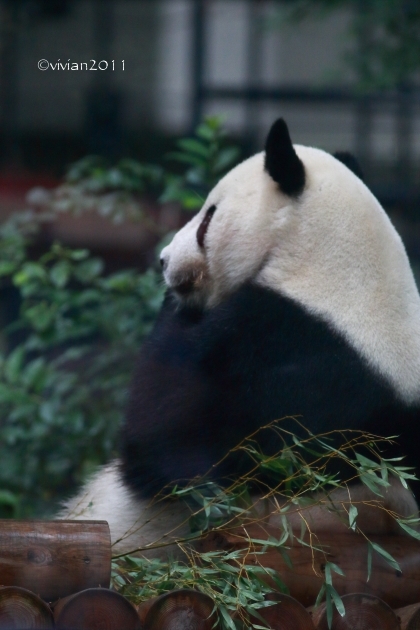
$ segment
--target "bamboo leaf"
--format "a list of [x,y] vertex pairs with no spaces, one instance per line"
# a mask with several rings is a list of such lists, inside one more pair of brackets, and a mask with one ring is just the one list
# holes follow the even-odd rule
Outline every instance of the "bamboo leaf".
[[[397,521],[400,527],[409,534],[409,535],[418,540],[420,540],[420,532],[410,527],[405,523],[404,523],[397,519]],[[415,520],[418,521],[418,519]]]
[[378,544],[371,541],[368,543],[372,548],[374,550],[381,556],[382,556],[391,567],[398,571],[401,571],[400,566],[396,560],[382,547]]
[[357,522],[358,510],[356,506],[352,504],[351,504],[349,508],[349,527],[354,531],[356,531],[357,526]]

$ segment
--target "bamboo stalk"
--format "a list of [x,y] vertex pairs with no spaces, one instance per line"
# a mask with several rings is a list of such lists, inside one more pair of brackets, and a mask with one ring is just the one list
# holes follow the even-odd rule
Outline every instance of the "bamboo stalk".
[[21,630],[49,630],[54,628],[54,624],[52,612],[46,603],[40,598],[29,590],[18,587],[9,586],[0,588],[0,630],[9,630],[15,628]]
[[344,595],[342,599],[345,609],[345,614],[343,618],[335,607],[333,612],[331,629],[329,628],[327,618],[326,605],[323,604],[313,611],[313,620],[317,630],[400,630],[399,620],[397,616],[394,612],[387,604],[377,597],[370,595],[356,593]]
[[312,543],[312,548],[303,546],[295,539],[288,541],[285,551],[288,555],[293,568],[289,567],[277,548],[268,547],[263,556],[252,553],[261,550],[261,545],[250,544],[250,538],[267,539],[269,535],[278,539],[280,530],[268,526],[252,525],[245,529],[213,532],[198,545],[201,550],[228,550],[249,548],[250,552],[247,556],[247,564],[259,564],[276,570],[288,588],[290,594],[305,606],[313,605],[325,578],[325,565],[327,561],[335,563],[343,570],[344,576],[333,573],[333,585],[341,595],[354,592],[376,595],[395,608],[418,602],[420,590],[420,543],[412,538],[404,536],[371,536],[370,540],[380,545],[398,562],[401,570],[394,569],[376,552],[372,551],[372,567],[371,576],[368,583],[368,546],[364,537],[354,533],[335,533],[321,532],[310,539],[306,533],[305,540],[306,544]]
[[22,521],[0,519],[0,583],[6,586],[19,586],[33,591],[47,601],[51,601],[89,587],[109,586],[111,565],[111,544],[108,524],[104,521]]
[[54,617],[56,630],[65,630],[69,629],[86,630],[100,629],[105,630],[141,630],[140,620],[134,606],[123,596],[108,589],[94,588],[85,590],[60,600],[54,606]]

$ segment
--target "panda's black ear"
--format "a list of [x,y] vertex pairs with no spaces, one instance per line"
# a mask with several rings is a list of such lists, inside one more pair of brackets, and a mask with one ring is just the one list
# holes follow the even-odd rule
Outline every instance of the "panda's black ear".
[[305,170],[303,164],[297,155],[292,144],[287,126],[283,119],[279,119],[274,122],[267,137],[265,148],[265,169],[272,179],[277,182],[282,192],[290,196],[297,196],[303,191],[305,184]]
[[354,156],[350,153],[345,151],[337,151],[332,155],[350,169],[353,173],[363,181],[364,181],[364,175],[362,170],[358,162]]

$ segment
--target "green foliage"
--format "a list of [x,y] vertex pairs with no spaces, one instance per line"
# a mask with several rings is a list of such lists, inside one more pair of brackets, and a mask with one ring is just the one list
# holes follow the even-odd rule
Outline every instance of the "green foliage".
[[[235,630],[238,626],[243,627],[241,622],[245,621],[247,628],[252,622],[266,626],[258,611],[273,604],[269,599],[274,587],[267,585],[267,578],[272,578],[278,589],[284,592],[285,588],[274,570],[251,564],[247,564],[245,551],[235,551],[228,552],[216,552],[198,553],[191,551],[185,562],[178,561],[166,562],[156,559],[151,560],[127,556],[123,559],[113,563],[112,581],[114,588],[136,604],[171,590],[182,588],[194,588],[213,598],[218,610],[221,627],[227,630]],[[231,615],[237,612],[237,619],[233,620]]]
[[142,164],[134,160],[123,160],[110,168],[99,158],[90,156],[74,164],[68,172],[65,183],[48,197],[41,212],[24,212],[13,215],[0,229],[0,281],[3,287],[13,287],[19,296],[20,306],[19,318],[0,332],[0,515],[17,517],[44,514],[56,507],[57,497],[69,494],[93,468],[116,455],[118,429],[122,420],[134,359],[144,337],[150,329],[161,304],[164,288],[160,273],[154,268],[141,272],[129,269],[106,275],[103,261],[86,250],[77,250],[55,243],[35,260],[31,255],[31,247],[43,223],[53,220],[63,212],[79,215],[94,210],[113,221],[142,221],[162,236],[158,226],[142,210],[139,195],[146,194],[161,198],[160,204],[170,199],[192,208],[191,198],[198,199],[188,187],[194,182],[204,191],[213,185],[217,176],[223,175],[237,153],[224,148],[221,121],[212,117],[198,126],[196,138],[180,140],[177,159],[190,166],[192,156],[201,153],[199,163],[187,168],[185,175],[174,175],[158,166]]
[[[89,156],[75,163],[70,169],[66,178],[67,186],[62,187],[55,204],[57,209],[71,209],[77,213],[85,205],[92,205],[92,196],[95,200],[95,207],[101,214],[114,218],[126,218],[129,201],[138,200],[138,195],[152,192],[157,196],[160,203],[175,202],[184,209],[194,211],[200,208],[208,193],[222,176],[237,162],[240,154],[238,147],[228,145],[221,117],[208,117],[197,127],[194,137],[181,139],[176,142],[178,150],[168,154],[167,159],[178,164],[181,168],[181,173],[175,173],[155,165],[143,164],[132,159],[125,159],[111,167],[99,156]],[[137,219],[145,217],[138,204],[131,207],[132,217]],[[103,200],[98,206],[98,196]]]
[[[356,431],[335,432],[315,437],[296,422],[296,434],[303,436],[299,438],[283,428],[281,420],[264,427],[284,439],[284,447],[274,455],[266,456],[258,447],[258,432],[235,447],[234,451],[242,450],[255,464],[246,476],[234,481],[230,487],[222,488],[205,478],[194,480],[185,488],[173,488],[171,495],[188,502],[191,510],[191,535],[177,542],[184,555],[184,561],[170,561],[122,556],[114,559],[112,579],[114,587],[136,604],[173,589],[190,588],[198,590],[212,597],[216,605],[222,630],[233,630],[245,627],[266,628],[261,609],[272,604],[270,597],[274,582],[278,591],[287,592],[287,588],[276,572],[263,566],[261,556],[269,549],[278,551],[287,566],[294,571],[287,551],[294,542],[324,555],[323,569],[324,577],[315,606],[325,599],[328,624],[331,628],[334,608],[343,616],[345,612],[343,602],[333,583],[334,574],[345,577],[341,568],[329,560],[328,546],[315,546],[316,534],[310,531],[305,511],[316,505],[324,504],[325,510],[334,510],[333,504],[328,502],[329,492],[358,478],[377,496],[388,486],[390,474],[405,486],[408,468],[396,465],[396,461],[383,459],[380,454],[384,442],[371,435]],[[189,544],[209,531],[228,532],[233,528],[237,537],[242,535],[243,549],[200,553]],[[399,564],[384,548],[364,535],[367,547],[366,582],[370,578],[372,567],[372,553],[378,554],[395,570],[399,570]],[[273,483],[263,497],[252,496],[248,490],[260,470],[273,471]],[[250,526],[267,524],[275,514],[279,537],[257,538],[250,536]],[[343,507],[341,517],[350,529],[363,534],[356,524],[358,511],[349,494],[348,502]],[[347,466],[348,477],[339,479],[326,473],[327,468],[333,466],[336,459],[341,469],[344,462]],[[291,512],[298,509],[302,514],[300,534],[293,529],[288,519]],[[416,538],[419,518],[407,519]],[[240,535],[238,526],[243,528]],[[367,503],[372,506],[371,498]]]
[[342,8],[354,9],[350,37],[356,44],[346,56],[347,63],[355,72],[361,90],[391,88],[406,84],[415,78],[420,66],[420,3],[416,0],[348,0],[285,0],[282,4],[281,16],[298,20],[320,11],[322,16],[327,12]]
[[158,166],[154,165],[143,164],[133,159],[121,159],[118,164],[112,167],[108,167],[106,161],[98,156],[87,156],[72,165],[68,171],[66,177],[66,181],[72,184],[83,181],[85,190],[96,193],[114,190],[123,190],[131,192],[142,193],[150,190],[150,186],[156,186],[160,184],[164,175],[163,169]]
[[196,137],[182,139],[177,142],[179,150],[167,156],[178,163],[189,165],[183,176],[169,175],[166,179],[166,188],[160,198],[161,202],[175,201],[181,204],[185,209],[194,210],[199,209],[208,193],[222,176],[237,162],[240,154],[238,147],[232,146],[226,146],[226,133],[221,124],[221,117],[209,117],[196,128]]
[[[107,460],[114,451],[136,349],[150,328],[161,303],[163,291],[159,275],[152,268],[145,273],[128,270],[105,276],[103,262],[85,250],[72,250],[55,243],[48,252],[35,261],[28,259],[24,238],[18,233],[13,234],[8,223],[0,232],[0,267],[21,295],[20,318],[4,331],[3,337],[20,332],[24,339],[11,351],[0,352],[0,411],[2,419],[0,430],[0,487],[7,490],[15,498],[12,513],[21,516],[30,514],[33,509],[44,510],[55,494],[68,491],[85,476],[92,467]],[[17,244],[15,260],[11,262],[8,253],[11,240]]]
[[333,608],[335,607],[342,617],[345,615],[345,609],[341,598],[332,583],[332,572],[336,573],[342,576],[344,576],[343,570],[334,563],[327,561],[324,566],[325,579],[322,585],[315,603],[315,607],[319,605],[325,596],[327,619],[328,627],[331,628],[333,616]]

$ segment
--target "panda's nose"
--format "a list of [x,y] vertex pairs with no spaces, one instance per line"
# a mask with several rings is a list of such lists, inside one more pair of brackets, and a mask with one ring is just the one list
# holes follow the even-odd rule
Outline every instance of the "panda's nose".
[[169,258],[166,254],[166,256],[161,255],[160,258],[160,263],[163,271],[165,271],[166,270],[168,266]]

